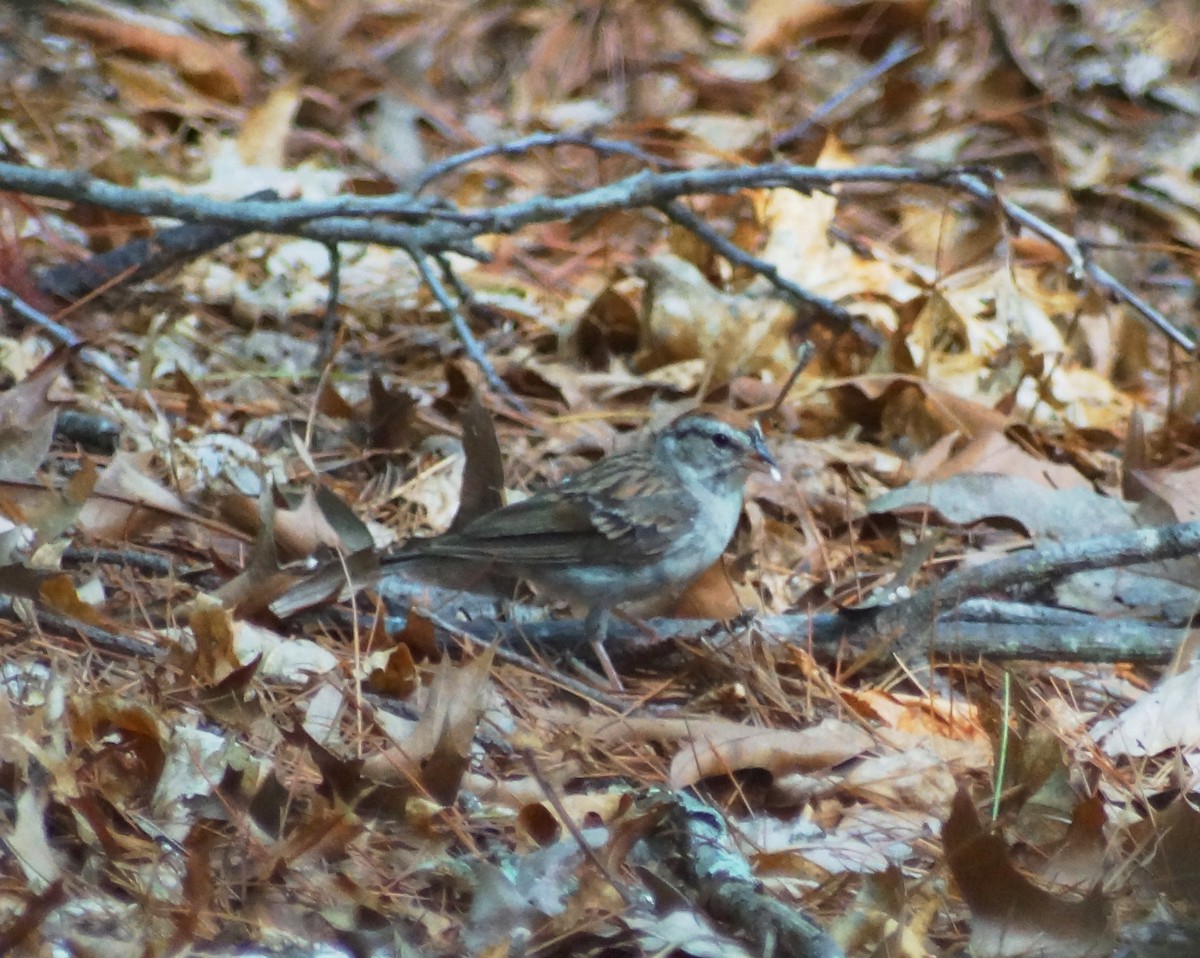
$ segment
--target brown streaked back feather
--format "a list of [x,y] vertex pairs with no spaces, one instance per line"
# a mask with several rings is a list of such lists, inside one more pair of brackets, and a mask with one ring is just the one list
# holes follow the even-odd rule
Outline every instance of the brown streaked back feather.
[[[641,450],[602,460],[556,488],[480,517],[458,532],[407,544],[401,551],[389,556],[387,561],[400,561],[417,556],[493,560],[520,565],[554,565],[572,562],[639,563],[665,550],[675,537],[665,533],[689,518],[688,507],[681,502],[676,490],[661,490],[654,481],[651,450]],[[637,523],[629,520],[624,500],[638,498],[642,506]],[[645,459],[645,469],[630,469],[631,460]]]

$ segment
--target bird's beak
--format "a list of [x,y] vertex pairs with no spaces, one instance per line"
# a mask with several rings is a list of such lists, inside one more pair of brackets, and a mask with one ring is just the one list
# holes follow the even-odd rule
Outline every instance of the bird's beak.
[[773,480],[778,481],[782,478],[778,465],[768,450],[762,430],[758,422],[753,422],[748,432],[756,458],[752,465],[756,470],[766,472],[770,475]]

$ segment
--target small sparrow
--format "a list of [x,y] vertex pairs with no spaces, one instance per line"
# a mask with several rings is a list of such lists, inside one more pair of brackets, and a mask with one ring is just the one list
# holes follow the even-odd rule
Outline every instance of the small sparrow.
[[[682,589],[718,559],[733,536],[742,510],[745,481],[752,470],[768,471],[777,480],[780,474],[756,422],[746,430],[705,414],[687,414],[657,433],[647,446],[615,454],[522,501],[487,512],[452,533],[411,541],[377,557],[381,571],[404,566],[418,579],[464,587],[491,577],[524,579],[547,596],[589,608],[584,628],[612,686],[622,685],[603,647],[610,612],[615,606]],[[282,606],[294,609],[286,594]]]

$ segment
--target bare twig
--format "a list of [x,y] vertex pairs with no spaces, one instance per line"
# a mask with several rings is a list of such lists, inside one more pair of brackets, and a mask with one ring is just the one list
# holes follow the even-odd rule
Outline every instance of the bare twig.
[[[72,347],[79,346],[83,341],[70,330],[31,305],[5,287],[0,287],[0,306],[10,309],[25,320],[41,329],[53,340],[63,346]],[[112,358],[90,346],[84,346],[80,351],[80,358],[101,372],[117,385],[125,389],[133,390],[137,387],[134,382],[122,372]]]
[[486,209],[457,210],[444,200],[417,199],[405,192],[371,197],[347,196],[324,200],[235,201],[123,187],[79,173],[35,169],[17,164],[0,163],[0,189],[88,204],[110,209],[193,222],[216,222],[285,235],[303,236],[325,243],[336,241],[372,242],[399,248],[421,248],[429,253],[455,251],[476,259],[487,257],[470,243],[474,237],[490,233],[509,233],[525,226],[625,208],[657,206],[685,195],[732,193],[745,188],[785,186],[805,191],[830,189],[839,184],[955,183],[962,170],[883,166],[832,170],[784,163],[732,168],[637,173],[602,186],[561,197],[540,197]]
[[104,416],[75,409],[60,409],[55,424],[55,436],[78,445],[85,451],[106,456],[112,455],[116,451],[121,435],[121,429],[119,425]]
[[514,156],[539,148],[567,146],[576,146],[592,150],[600,154],[625,156],[652,167],[663,168],[677,168],[679,164],[666,158],[654,155],[627,141],[602,138],[588,134],[554,133],[540,132],[519,139],[497,144],[490,144],[456,154],[434,163],[422,170],[412,183],[413,195],[419,194],[433,182],[466,165],[496,156]]
[[[832,301],[809,291],[783,276],[773,264],[747,252],[716,231],[704,220],[678,201],[663,203],[661,209],[670,219],[693,233],[732,263],[748,268],[763,276],[793,302],[810,308],[815,315],[842,330],[851,330],[867,343],[876,348],[882,346],[882,339],[878,333],[843,307]],[[812,321],[805,317],[797,326],[797,333],[803,336]]]
[[733,927],[756,944],[755,953],[796,958],[844,958],[844,951],[800,908],[791,903],[786,904],[765,893],[749,862],[737,849],[720,810],[685,792],[662,793],[671,806],[659,827],[654,828],[635,848],[645,868],[668,871],[666,878],[680,881],[694,893],[696,904],[718,920]]
[[[136,638],[114,632],[37,608],[35,612],[39,627],[63,636],[78,636],[97,649],[117,655],[150,660],[159,660],[164,652],[149,639]],[[19,619],[12,599],[6,596],[0,596],[0,618]]]
[[871,626],[881,635],[903,637],[906,646],[929,634],[940,614],[966,599],[996,593],[1012,587],[1047,584],[1079,572],[1180,558],[1200,553],[1200,521],[1162,526],[1085,539],[1070,543],[1056,543],[1013,553],[1001,559],[957,571],[906,599],[873,610]]
[[528,409],[499,375],[473,334],[459,306],[435,272],[429,267],[430,256],[419,249],[408,249],[409,254],[412,258],[423,280],[448,316],[469,357],[482,371],[490,387],[507,400],[512,407],[524,415],[528,415]]
[[342,259],[339,244],[334,242],[327,245],[329,257],[329,277],[326,301],[326,311],[322,321],[318,343],[318,353],[321,367],[326,366],[333,358],[332,354],[337,324],[338,304],[340,296]]
[[[952,609],[932,624],[925,625],[922,651],[934,655],[1001,662],[1015,660],[1095,662],[1135,662],[1145,664],[1164,664],[1170,661],[1180,640],[1180,627],[1159,626],[1135,620],[1114,620],[1091,615],[1077,621],[1048,624],[1025,619],[981,621],[962,619]],[[746,628],[728,632],[721,621],[661,619],[649,620],[643,628],[614,621],[605,645],[615,662],[643,662],[664,673],[684,667],[691,657],[686,648],[697,641],[741,641],[741,635],[752,635],[768,647],[810,646],[819,655],[834,656],[845,643],[862,644],[858,638],[870,621],[846,613],[797,613],[756,618]],[[481,644],[499,639],[503,645],[529,644],[551,655],[569,650],[588,654],[582,620],[552,620],[535,623],[472,622],[461,629],[475,635]],[[401,619],[388,620],[389,629],[401,627]],[[678,655],[671,653],[674,646],[682,647]]]
[[846,102],[871,83],[916,54],[922,48],[909,37],[900,37],[893,43],[879,60],[863,73],[848,83],[826,100],[805,119],[772,138],[771,145],[774,150],[782,150],[801,139],[816,125],[822,123]]
[[[1050,623],[1031,621],[1026,613],[1016,620],[965,621],[957,609],[968,599],[1001,592],[1012,587],[1047,584],[1078,572],[1186,557],[1200,552],[1200,523],[1182,523],[1024,550],[985,564],[957,571],[907,598],[888,605],[833,614],[775,616],[758,619],[753,625],[767,636],[790,642],[811,642],[814,647],[832,649],[844,642],[864,643],[881,638],[905,651],[920,646],[930,651],[995,658],[1065,658],[1094,661],[1166,661],[1178,642],[1178,630],[1134,622],[1110,621],[1096,616]],[[652,637],[614,623],[608,641],[608,649],[617,659],[679,637],[693,637],[720,622],[655,620]],[[542,648],[573,646],[583,641],[583,630],[577,622],[549,622],[519,626],[523,640]],[[490,623],[478,627],[482,637],[517,636],[517,628]]]
[[158,576],[177,574],[182,578],[188,574],[186,570],[180,570],[176,561],[166,556],[132,549],[117,549],[69,547],[63,551],[63,562],[86,564],[111,564]]
[[801,374],[810,363],[815,355],[815,349],[811,342],[805,341],[798,348],[796,354],[796,361],[787,379],[781,387],[773,403],[765,410],[765,414],[769,416],[779,410]]

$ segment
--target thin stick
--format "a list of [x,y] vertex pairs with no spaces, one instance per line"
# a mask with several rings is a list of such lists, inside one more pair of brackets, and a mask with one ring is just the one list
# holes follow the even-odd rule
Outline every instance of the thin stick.
[[489,386],[505,399],[515,409],[523,415],[529,416],[529,410],[499,375],[473,334],[457,303],[428,263],[429,255],[421,250],[408,249],[408,253],[414,261],[423,280],[449,317],[459,339],[471,360],[481,369]]
[[[875,348],[882,346],[883,341],[879,334],[837,303],[809,291],[783,276],[775,265],[742,249],[712,228],[708,223],[679,202],[673,201],[661,204],[660,209],[673,221],[692,232],[732,263],[748,268],[763,276],[792,301],[814,309],[819,317],[844,330],[851,330]],[[810,322],[798,323],[798,333],[803,334]]]
[[412,191],[414,195],[419,194],[434,181],[466,165],[494,156],[512,156],[543,147],[575,146],[593,150],[601,154],[626,156],[650,166],[662,168],[678,168],[681,164],[650,153],[630,142],[596,137],[589,134],[551,133],[542,132],[504,143],[486,145],[445,158],[426,167],[413,182]]
[[815,356],[815,349],[810,341],[805,341],[797,348],[797,360],[788,378],[781,388],[773,404],[765,411],[764,415],[771,415],[779,409],[801,374]]
[[804,137],[812,128],[821,123],[847,101],[884,74],[913,56],[922,48],[909,37],[899,37],[889,48],[880,59],[862,74],[852,80],[819,105],[808,117],[772,138],[771,145],[773,150],[782,150]]
[[[0,305],[12,310],[24,319],[41,329],[52,339],[62,345],[70,347],[79,346],[83,341],[71,331],[22,299],[10,290],[0,286]],[[120,370],[112,358],[90,346],[84,346],[80,351],[80,358],[106,376],[114,383],[122,388],[130,390],[136,389],[136,384]]]

